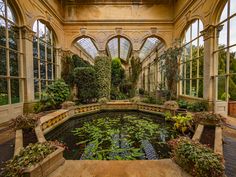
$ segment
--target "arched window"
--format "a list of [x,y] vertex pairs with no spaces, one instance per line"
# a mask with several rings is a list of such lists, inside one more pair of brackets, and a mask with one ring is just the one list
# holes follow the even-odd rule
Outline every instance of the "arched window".
[[217,99],[220,100],[227,101],[230,96],[231,101],[232,100],[236,100],[236,27],[236,11],[235,0],[228,0],[219,18],[219,22],[217,26],[216,31],[219,33],[216,35],[218,43],[217,47],[214,52],[214,56],[216,60],[215,60],[218,66],[218,72],[215,77],[216,77],[216,81],[218,86],[217,95]]
[[87,37],[84,37],[80,39],[75,43],[81,48],[83,49],[81,50],[84,50],[88,55],[94,59],[96,59],[94,58],[98,55],[98,51],[94,43],[91,38]]
[[153,50],[155,50],[159,43],[160,45],[161,41],[158,38],[154,37],[150,37],[146,39],[142,47],[141,48],[139,55],[139,56],[142,62],[152,51],[153,53]]
[[198,19],[194,20],[184,32],[183,37],[182,43],[183,53],[180,61],[181,89],[181,94],[184,95],[196,97],[203,97],[203,68],[204,48],[204,44],[203,37],[200,32],[203,30],[203,26],[202,22]]
[[113,38],[108,42],[107,46],[108,54],[109,54],[111,58],[119,58],[125,61],[130,57],[131,51],[131,45],[130,41],[125,38],[121,36],[116,36],[118,37]]
[[18,103],[22,101],[20,93],[21,83],[23,79],[21,70],[22,56],[23,55],[20,51],[20,31],[18,27],[14,13],[9,5],[7,0],[0,0],[0,105],[4,105],[9,104]]
[[33,44],[34,76],[34,87],[35,99],[39,99],[42,91],[46,88],[47,85],[51,84],[56,77],[56,72],[57,68],[55,44],[54,35],[53,31],[49,28],[42,22],[38,20],[34,23],[33,30],[35,33],[35,35],[33,39]]

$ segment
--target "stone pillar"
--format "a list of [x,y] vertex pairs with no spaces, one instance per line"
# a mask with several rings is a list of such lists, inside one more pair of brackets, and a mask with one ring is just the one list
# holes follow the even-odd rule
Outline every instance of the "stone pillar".
[[217,66],[214,66],[214,58],[213,54],[214,48],[215,39],[214,41],[215,35],[215,27],[211,25],[210,25],[201,32],[203,34],[204,40],[204,67],[203,86],[203,98],[211,103],[215,100],[216,97],[214,83],[215,85],[214,80],[212,76],[215,75],[215,67]]
[[23,66],[24,70],[23,74],[25,78],[24,83],[24,111],[28,112],[28,111],[32,110],[32,106],[28,106],[34,101],[34,74],[33,55],[33,38],[35,34],[29,27],[25,26],[24,25],[21,29],[22,33],[22,44],[24,56],[23,62]]

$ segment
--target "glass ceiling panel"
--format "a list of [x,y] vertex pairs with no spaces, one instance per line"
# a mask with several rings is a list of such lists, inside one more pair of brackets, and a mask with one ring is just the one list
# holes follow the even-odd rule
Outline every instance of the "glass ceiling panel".
[[98,51],[94,44],[90,38],[86,37],[87,38],[82,38],[77,41],[77,44],[86,51],[86,53],[90,55],[93,59],[98,55]]
[[126,60],[127,60],[128,55],[130,50],[130,43],[127,39],[123,38],[120,38],[120,58]]
[[140,51],[139,56],[141,60],[144,60],[157,46],[159,42],[159,40],[155,37],[150,37],[149,39],[148,37]]
[[108,49],[110,53],[112,60],[114,58],[118,58],[118,38],[113,38],[113,39],[109,41],[108,45]]

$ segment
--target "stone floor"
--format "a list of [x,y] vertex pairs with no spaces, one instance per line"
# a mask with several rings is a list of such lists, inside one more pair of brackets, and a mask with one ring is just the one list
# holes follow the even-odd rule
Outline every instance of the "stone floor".
[[90,160],[79,161],[67,160],[64,164],[51,174],[50,173],[49,177],[191,177],[187,173],[182,170],[179,166],[169,159],[162,160],[157,160],[141,161],[143,160],[135,161],[98,161]]

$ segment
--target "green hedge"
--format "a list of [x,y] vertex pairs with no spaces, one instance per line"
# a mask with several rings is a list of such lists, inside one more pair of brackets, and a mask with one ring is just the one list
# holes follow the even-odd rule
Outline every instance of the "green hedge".
[[85,103],[90,103],[94,101],[97,97],[96,81],[96,77],[94,68],[92,67],[79,67],[75,69],[75,72],[76,84],[78,88],[78,98],[80,102]]
[[104,97],[108,99],[110,98],[111,80],[111,59],[109,57],[105,56],[99,56],[95,58],[95,62],[94,66],[96,73],[97,84],[98,98],[104,98]]
[[181,138],[173,140],[172,139],[169,143],[172,147],[172,153],[174,161],[190,174],[195,177],[223,177],[224,171],[223,158],[221,155],[214,153],[212,149],[203,145],[196,141],[193,141],[188,138]]

